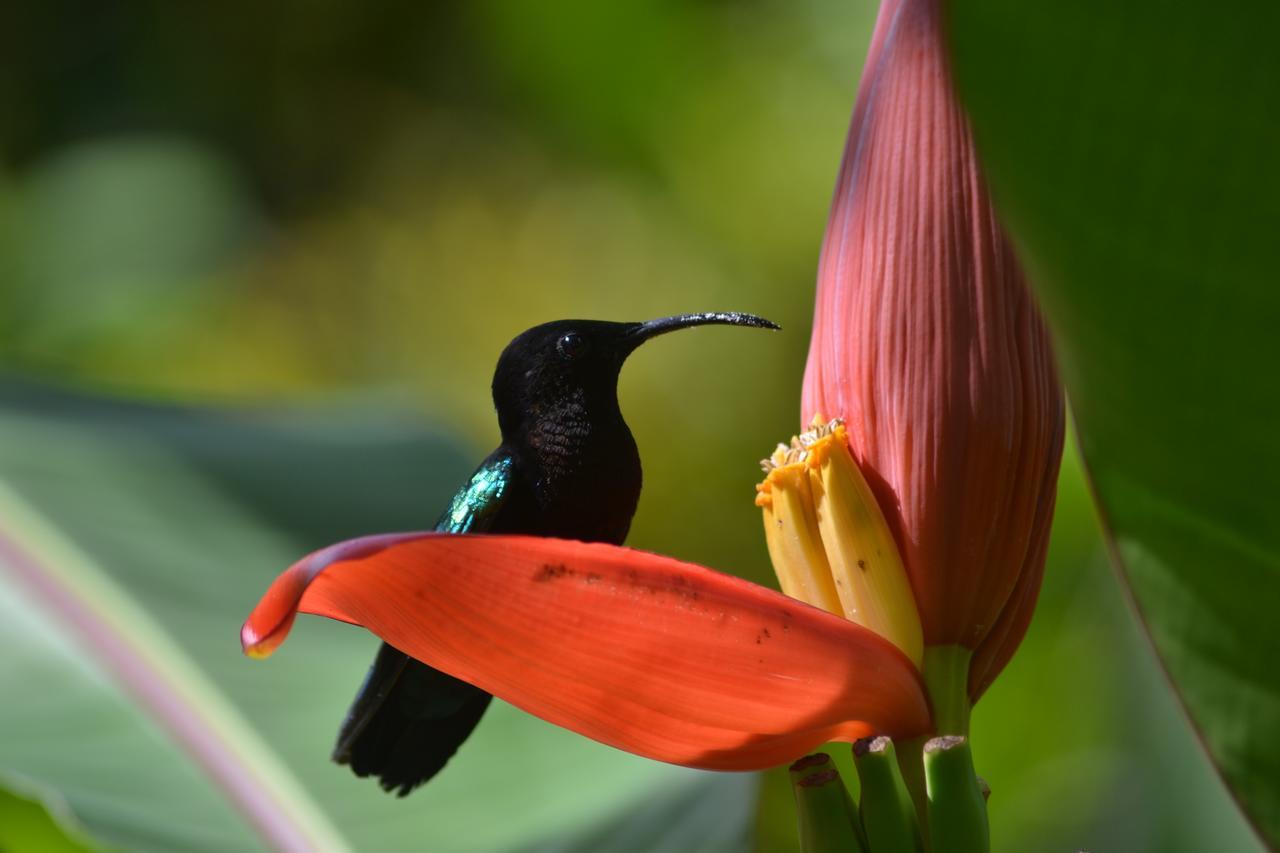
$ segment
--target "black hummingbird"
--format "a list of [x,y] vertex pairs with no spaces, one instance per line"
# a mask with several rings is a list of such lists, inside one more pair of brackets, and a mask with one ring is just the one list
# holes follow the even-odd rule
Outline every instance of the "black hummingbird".
[[[659,334],[699,325],[724,324],[779,329],[773,322],[744,313],[695,313],[636,323],[566,320],[539,325],[517,336],[502,353],[493,376],[492,393],[503,440],[455,495],[435,527],[437,531],[515,533],[619,544],[626,538],[638,501],[643,476],[637,447],[617,403],[617,384],[622,363],[640,344]],[[383,788],[403,796],[438,773],[476,726],[492,698],[490,694],[419,662],[384,642],[341,727],[332,760],[349,765],[358,776],[376,775]]]

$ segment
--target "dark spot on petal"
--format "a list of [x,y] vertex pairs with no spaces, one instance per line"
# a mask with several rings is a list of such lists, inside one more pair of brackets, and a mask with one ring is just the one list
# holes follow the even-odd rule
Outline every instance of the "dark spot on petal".
[[858,568],[866,572],[866,564],[865,560],[859,559],[857,563]]
[[545,582],[561,578],[573,573],[565,564],[555,564],[549,563],[543,565],[534,575],[534,582]]
[[588,573],[586,577],[586,582],[589,584],[594,584],[598,583],[602,580],[602,576],[597,573]]

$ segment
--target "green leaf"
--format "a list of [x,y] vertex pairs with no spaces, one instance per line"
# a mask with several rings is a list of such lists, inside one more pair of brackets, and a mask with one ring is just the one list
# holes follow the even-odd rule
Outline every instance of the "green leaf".
[[[302,553],[340,538],[380,530],[425,527],[479,454],[405,420],[360,413],[294,416],[224,413],[91,401],[30,388],[0,392],[0,545],[0,634],[6,657],[0,678],[0,767],[57,791],[94,838],[132,850],[259,849],[265,840],[248,807],[256,794],[284,804],[271,812],[312,837],[312,845],[361,849],[593,849],[616,828],[631,804],[647,801],[674,848],[737,849],[747,817],[745,805],[734,818],[688,808],[691,799],[749,803],[750,777],[714,776],[648,762],[607,749],[497,703],[447,772],[403,801],[327,761],[338,723],[372,658],[377,639],[357,629],[313,618],[301,619],[289,646],[267,661],[246,660],[238,650],[238,625],[275,574]],[[199,747],[210,738],[233,773],[253,778],[257,785],[227,784]],[[158,690],[163,702],[141,700],[139,686]],[[120,675],[142,667],[141,680]]]
[[1209,751],[1253,824],[1274,844],[1280,843],[1280,638],[1274,625],[1280,590],[1280,389],[1275,370],[1280,363],[1280,292],[1275,230],[1280,220],[1280,53],[1274,48],[1280,10],[1274,3],[1227,9],[1200,3],[1027,3],[990,0],[949,5],[957,76],[994,192],[1051,321],[1077,423],[1080,443],[1114,548],[1151,637]]
[[7,787],[0,788],[0,850],[11,851],[27,850],[45,853],[92,853],[96,848],[83,838],[81,829],[76,825],[63,802],[51,802],[54,798],[27,791],[12,780],[0,779]]

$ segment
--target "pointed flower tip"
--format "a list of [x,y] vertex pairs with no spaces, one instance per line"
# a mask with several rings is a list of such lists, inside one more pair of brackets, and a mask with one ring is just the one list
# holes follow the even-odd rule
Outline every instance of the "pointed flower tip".
[[268,657],[285,641],[292,627],[304,595],[311,584],[328,566],[338,561],[359,559],[376,553],[394,543],[409,538],[434,534],[424,533],[372,535],[347,541],[311,553],[296,562],[275,579],[241,628],[240,639],[243,653],[250,658],[261,659]]
[[277,578],[243,624],[239,635],[243,653],[250,658],[263,659],[271,655],[287,638],[293,623],[303,594],[311,578],[319,571],[310,566],[317,556],[313,554],[297,562]]
[[[291,590],[285,595],[276,594],[280,581],[286,579],[287,575],[279,578],[242,626],[240,633],[240,639],[243,655],[255,659],[266,659],[286,640],[293,624],[302,589]],[[289,577],[289,586],[296,586]]]
[[283,642],[290,631],[302,589],[285,591],[289,587],[297,587],[290,575],[291,569],[275,581],[241,627],[240,639],[243,655],[255,659],[263,659],[271,655]]
[[243,655],[253,659],[264,659],[270,656],[283,641],[287,628],[282,632],[278,632],[263,637],[247,620],[241,630],[240,637]]

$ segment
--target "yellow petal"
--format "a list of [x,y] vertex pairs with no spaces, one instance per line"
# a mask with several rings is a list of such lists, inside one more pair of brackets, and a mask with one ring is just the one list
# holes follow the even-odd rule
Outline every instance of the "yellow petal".
[[837,421],[818,431],[817,437],[807,447],[806,459],[817,521],[836,588],[846,617],[873,630],[893,643],[919,666],[923,656],[923,635],[915,599],[896,542],[873,493],[849,451],[844,426]]
[[844,613],[832,576],[817,524],[807,471],[803,463],[792,463],[772,468],[760,487],[757,502],[762,508],[768,550],[783,593],[838,615]]

